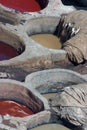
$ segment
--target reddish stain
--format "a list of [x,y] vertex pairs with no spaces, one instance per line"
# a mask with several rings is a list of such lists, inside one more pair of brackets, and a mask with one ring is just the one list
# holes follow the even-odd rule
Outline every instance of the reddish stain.
[[8,114],[8,115],[16,117],[23,117],[28,116],[34,114],[30,109],[25,106],[20,104],[13,101],[0,101],[0,115],[4,115]]
[[18,51],[17,53],[16,49],[9,45],[2,42],[0,42],[0,61],[4,60],[8,60],[16,56],[18,56]]
[[35,1],[37,0],[0,0],[0,3],[3,4],[3,5],[8,7],[11,8],[18,10],[22,12],[29,11],[27,12],[31,12],[40,11],[41,9],[40,5]]

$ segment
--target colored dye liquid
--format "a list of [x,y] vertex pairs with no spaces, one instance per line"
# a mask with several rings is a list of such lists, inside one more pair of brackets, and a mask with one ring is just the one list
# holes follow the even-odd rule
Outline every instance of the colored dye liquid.
[[57,93],[46,93],[48,94],[43,94],[44,97],[48,100],[56,96]]
[[42,125],[32,129],[33,130],[71,130],[66,127],[62,125],[58,124],[45,124],[47,125]]
[[41,9],[40,5],[35,1],[37,0],[0,0],[0,3],[3,4],[3,5],[8,7],[11,8],[24,12],[27,11],[27,12],[31,12],[40,11]]
[[61,48],[61,44],[57,36],[50,34],[35,34],[37,35],[33,35],[30,37],[38,43],[44,46],[45,47],[53,49],[60,49]]
[[28,116],[33,114],[33,113],[30,109],[25,106],[20,104],[13,101],[0,101],[0,114],[3,115],[7,115],[7,114],[11,116],[19,117],[23,117]]
[[16,56],[18,56],[18,51],[17,53],[16,49],[9,45],[2,42],[0,42],[0,61],[4,60],[8,60]]

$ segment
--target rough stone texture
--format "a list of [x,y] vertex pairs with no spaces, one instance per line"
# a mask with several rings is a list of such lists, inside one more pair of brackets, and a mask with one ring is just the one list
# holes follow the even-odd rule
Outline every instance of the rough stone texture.
[[[25,71],[24,70],[18,67],[14,67],[4,66],[0,66],[0,79],[4,79],[2,78],[7,79],[12,79],[17,80],[23,82],[25,81],[25,77],[30,73]],[[31,71],[30,70],[30,72],[31,72]]]

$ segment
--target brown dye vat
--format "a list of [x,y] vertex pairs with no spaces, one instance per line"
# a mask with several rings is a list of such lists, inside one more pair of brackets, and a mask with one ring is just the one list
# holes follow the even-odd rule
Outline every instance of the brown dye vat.
[[8,60],[14,57],[18,56],[18,51],[17,53],[16,49],[9,45],[0,41],[0,61],[4,60]]
[[33,113],[30,109],[23,105],[13,101],[8,101],[10,100],[6,101],[0,101],[0,115],[8,115],[18,117],[23,117],[28,116],[33,114]]
[[57,36],[56,36],[52,34],[37,34],[33,35],[30,37],[38,43],[44,46],[45,47],[53,49],[61,49],[61,45],[60,41]]
[[42,125],[32,129],[33,130],[71,130],[66,127],[62,125],[58,124],[45,124],[47,125]]
[[57,93],[46,93],[48,94],[43,94],[44,97],[48,100],[51,98],[55,97]]

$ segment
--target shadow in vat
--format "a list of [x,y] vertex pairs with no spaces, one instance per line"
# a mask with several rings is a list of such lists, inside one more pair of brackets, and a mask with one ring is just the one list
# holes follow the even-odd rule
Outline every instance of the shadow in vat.
[[61,0],[64,5],[67,6],[74,6],[77,10],[84,9],[82,10],[87,10],[87,7],[83,7],[81,4],[74,0],[75,1],[71,0]]

